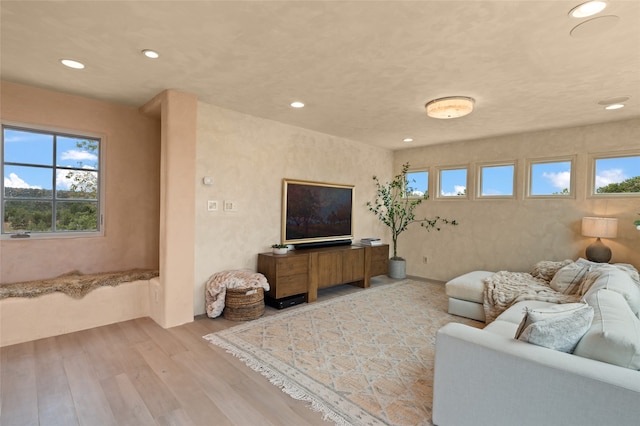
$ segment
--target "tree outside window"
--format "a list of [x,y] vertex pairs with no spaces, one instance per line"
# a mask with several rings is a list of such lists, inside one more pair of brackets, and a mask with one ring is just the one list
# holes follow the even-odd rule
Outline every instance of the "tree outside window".
[[599,158],[594,158],[593,194],[601,195],[616,194],[640,194],[640,155],[633,155],[631,156],[626,156]]

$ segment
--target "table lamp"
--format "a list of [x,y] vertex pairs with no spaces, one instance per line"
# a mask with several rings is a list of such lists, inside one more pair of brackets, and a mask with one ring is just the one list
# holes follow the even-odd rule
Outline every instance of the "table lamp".
[[617,235],[617,230],[618,218],[583,217],[582,222],[582,235],[589,237],[597,237],[596,241],[589,245],[586,249],[586,258],[590,261],[601,263],[608,263],[611,258],[611,249],[604,245],[600,238],[615,238]]

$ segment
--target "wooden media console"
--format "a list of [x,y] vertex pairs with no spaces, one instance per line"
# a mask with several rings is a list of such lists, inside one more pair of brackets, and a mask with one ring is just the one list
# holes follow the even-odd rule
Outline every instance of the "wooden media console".
[[377,246],[360,246],[354,245],[318,248],[295,250],[283,255],[278,255],[271,253],[259,253],[258,258],[258,271],[266,277],[270,285],[267,295],[274,299],[281,299],[290,296],[304,294],[306,302],[313,302],[317,300],[317,291],[320,289],[348,283],[367,289],[370,285],[370,278],[377,275],[386,274],[388,270],[389,244],[384,244]]

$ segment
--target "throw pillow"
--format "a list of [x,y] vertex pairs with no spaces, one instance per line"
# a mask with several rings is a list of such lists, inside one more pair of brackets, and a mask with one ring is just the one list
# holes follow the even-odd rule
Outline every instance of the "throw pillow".
[[552,289],[564,294],[577,294],[581,284],[590,269],[589,265],[585,265],[578,262],[573,262],[559,269],[549,284]]
[[640,371],[640,319],[634,315],[624,297],[616,291],[605,289],[588,294],[584,299],[594,308],[595,313],[592,325],[577,345],[574,352],[576,355]]
[[546,260],[536,263],[531,269],[530,274],[534,277],[542,279],[548,282],[551,281],[556,272],[563,267],[573,262],[571,259],[567,259],[563,261],[550,261]]
[[594,316],[594,308],[584,303],[571,303],[558,305],[547,309],[533,310],[527,309],[515,335],[515,339],[571,354],[580,340],[590,327]]

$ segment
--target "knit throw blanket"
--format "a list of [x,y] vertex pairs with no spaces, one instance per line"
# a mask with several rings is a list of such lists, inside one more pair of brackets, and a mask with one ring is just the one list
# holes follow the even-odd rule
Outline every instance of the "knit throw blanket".
[[0,299],[11,297],[35,297],[55,292],[62,292],[74,298],[81,298],[94,289],[103,286],[116,286],[121,283],[142,280],[148,280],[159,275],[159,270],[145,270],[136,269],[128,271],[91,274],[83,274],[77,271],[70,272],[55,278],[51,279],[29,281],[6,284],[0,284]]
[[[571,303],[578,302],[600,275],[612,269],[618,269],[628,274],[635,283],[640,287],[640,277],[637,270],[631,265],[619,263],[615,264],[601,264],[590,262],[580,259],[574,263],[571,259],[558,262],[552,261],[542,261],[533,266],[530,273],[502,271],[496,273],[484,279],[484,300],[483,305],[487,324],[491,323],[499,315],[513,304],[526,300],[532,300],[556,303]],[[556,273],[565,267],[569,267],[573,265],[579,265],[583,269],[575,274],[575,285],[569,287],[563,292],[556,291],[550,285]]]
[[493,322],[497,316],[512,305],[520,301],[527,300],[535,300],[556,303],[571,303],[579,300],[579,296],[574,294],[569,295],[560,293],[554,290],[549,286],[549,282],[542,278],[535,277],[528,273],[518,272],[500,271],[488,277],[484,280],[485,285],[484,294],[484,301],[483,305],[486,319],[486,324]]

